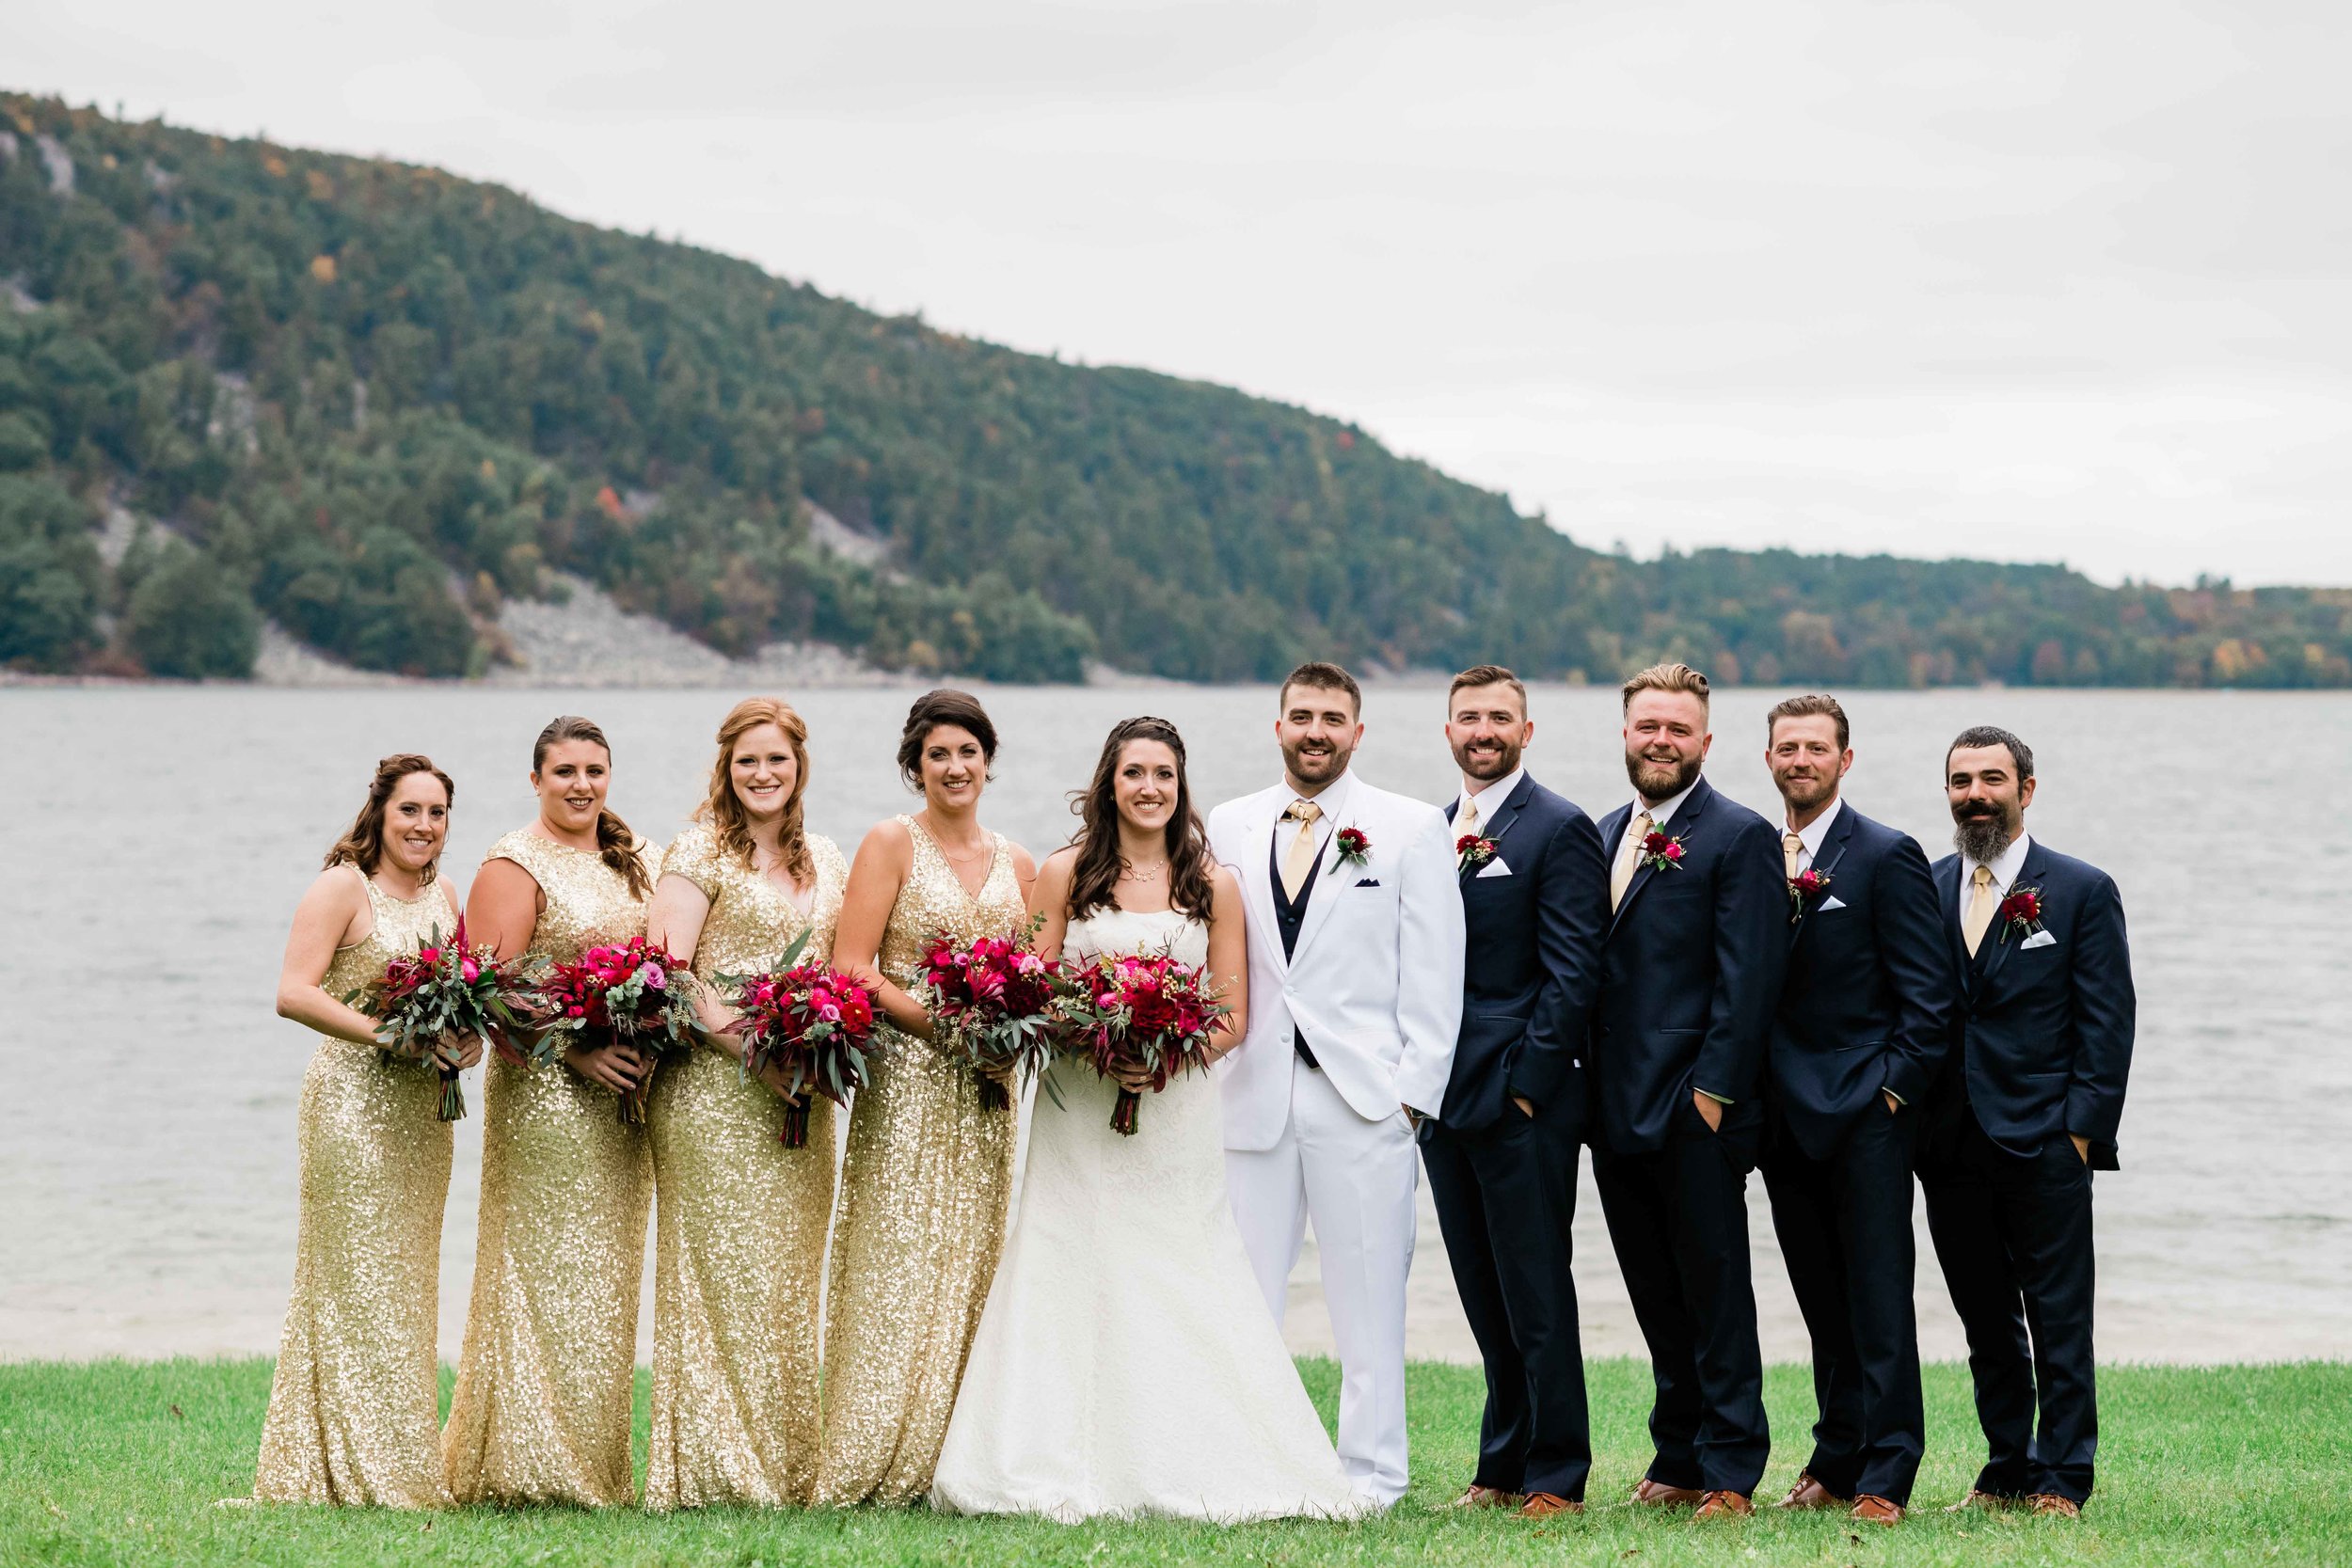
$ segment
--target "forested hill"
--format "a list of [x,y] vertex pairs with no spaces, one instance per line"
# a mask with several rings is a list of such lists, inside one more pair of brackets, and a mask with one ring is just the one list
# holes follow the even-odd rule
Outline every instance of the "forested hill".
[[[236,674],[249,666],[262,613],[327,653],[366,667],[447,675],[500,657],[494,615],[505,597],[546,595],[567,570],[731,654],[784,638],[836,641],[883,664],[1014,679],[1076,679],[1088,661],[1200,679],[1268,678],[1311,654],[1394,668],[1504,660],[1532,674],[1609,679],[1661,655],[1687,657],[1728,681],[2352,685],[2352,593],[2099,587],[2061,568],[1705,551],[1645,563],[1598,553],[1333,419],[1144,371],[1072,366],[866,311],[723,256],[564,220],[508,191],[433,170],[114,120],[48,100],[0,94],[0,662],[26,668]],[[806,501],[848,525],[813,533]]]

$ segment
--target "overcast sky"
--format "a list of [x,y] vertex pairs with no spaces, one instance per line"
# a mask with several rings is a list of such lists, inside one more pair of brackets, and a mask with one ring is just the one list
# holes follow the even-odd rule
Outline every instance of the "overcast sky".
[[1740,0],[1578,5],[942,0],[644,5],[614,0],[435,0],[394,6],[8,0],[4,84],[214,130],[426,163],[513,185],[568,214],[717,247],[863,303],[1020,347],[1216,380],[1346,418],[1604,548],[1715,544],[2066,561],[2098,577],[2352,583],[2352,57],[2340,4],[2068,0],[1957,5]]

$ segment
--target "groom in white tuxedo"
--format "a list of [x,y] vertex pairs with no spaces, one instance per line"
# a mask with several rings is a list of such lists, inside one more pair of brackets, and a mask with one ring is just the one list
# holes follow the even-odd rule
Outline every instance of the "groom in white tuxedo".
[[1463,1005],[1464,917],[1449,826],[1437,807],[1372,787],[1348,768],[1362,735],[1359,689],[1343,669],[1319,662],[1302,665],[1284,681],[1276,730],[1286,774],[1280,785],[1216,807],[1208,823],[1212,852],[1236,874],[1245,892],[1248,932],[1248,1027],[1244,1044],[1221,1068],[1227,1177],[1233,1214],[1271,1311],[1281,1322],[1290,1275],[1311,1219],[1317,1238],[1324,1291],[1343,1371],[1337,1451],[1356,1488],[1385,1506],[1407,1489],[1404,1335],[1407,1278],[1415,1239],[1416,1123],[1441,1112]]

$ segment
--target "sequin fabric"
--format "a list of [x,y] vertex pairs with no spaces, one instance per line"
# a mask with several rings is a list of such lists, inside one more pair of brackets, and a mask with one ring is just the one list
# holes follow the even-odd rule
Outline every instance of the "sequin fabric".
[[[722,1504],[806,1503],[816,1479],[819,1301],[834,1185],[834,1106],[820,1098],[811,1103],[805,1148],[782,1147],[783,1101],[759,1080],[745,1081],[735,1059],[706,1045],[664,1063],[650,1092],[647,1125],[657,1185],[655,1347],[646,1507],[659,1510]],[[803,961],[829,957],[849,868],[834,841],[815,834],[807,840],[816,879],[810,912],[804,916],[773,879],[719,847],[714,831],[698,823],[670,846],[661,873],[691,880],[711,901],[694,953],[693,971],[702,981],[770,969],[803,930],[810,932]]]
[[[1015,1147],[1015,1113],[983,1110],[971,1074],[919,1039],[884,1030],[870,1085],[855,1098],[849,1125],[826,1318],[822,1449],[816,1497],[820,1503],[909,1503],[928,1492],[974,1333],[1001,1252]],[[996,835],[992,866],[977,899],[967,895],[943,853],[918,822],[901,815],[914,845],[913,865],[888,923],[879,960],[895,981],[909,984],[931,938],[943,930],[961,938],[1014,932],[1026,919],[1008,844]]]
[[[472,1294],[443,1454],[449,1489],[456,1501],[559,1502],[605,1507],[633,1500],[630,1421],[637,1317],[652,1179],[644,1131],[621,1123],[614,1095],[560,1064],[533,1070],[493,1055],[485,1070],[481,1203]],[[519,831],[498,840],[485,859],[514,861],[536,880],[546,902],[531,949],[558,961],[644,932],[646,907],[598,856]]]
[[[439,1243],[452,1162],[453,1127],[437,1119],[438,1074],[426,1063],[383,1059],[373,1047],[321,1035],[304,1079],[298,1117],[300,1210],[295,1275],[283,1327],[252,1494],[256,1501],[448,1507],[438,1452],[437,1340]],[[365,879],[373,925],[369,936],[335,954],[320,987],[338,998],[376,977],[392,957],[415,947],[436,926],[449,933],[456,922],[444,889],[435,883],[414,900],[399,900]]]

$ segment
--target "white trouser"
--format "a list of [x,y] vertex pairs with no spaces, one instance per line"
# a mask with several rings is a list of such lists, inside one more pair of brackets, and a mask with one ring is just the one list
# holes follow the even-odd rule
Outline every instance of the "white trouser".
[[1407,1281],[1416,1231],[1415,1194],[1419,1169],[1410,1124],[1401,1109],[1381,1122],[1368,1122],[1346,1103],[1321,1072],[1295,1062],[1289,1119],[1273,1149],[1226,1151],[1230,1203],[1247,1252],[1278,1325],[1283,1320],[1288,1282],[1311,1218],[1318,1243],[1323,1288],[1342,1370],[1337,1453],[1357,1490],[1385,1505],[1401,1497],[1407,1486],[1404,1338]]

